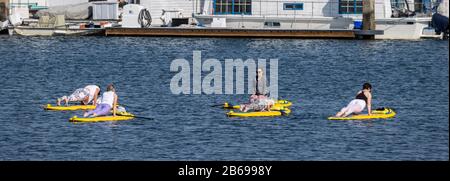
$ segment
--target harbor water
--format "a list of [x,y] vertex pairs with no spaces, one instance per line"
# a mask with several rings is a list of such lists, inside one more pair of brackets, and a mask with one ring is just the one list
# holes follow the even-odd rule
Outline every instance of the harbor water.
[[[0,101],[0,160],[449,160],[449,50],[448,41],[434,40],[406,41],[396,40],[369,41],[351,40],[273,39],[240,39],[144,37],[42,37],[0,36]],[[288,116],[268,118],[228,118],[225,110],[213,106],[224,102],[241,103],[248,99],[248,95],[206,94],[173,95],[170,90],[170,81],[176,73],[170,71],[171,60],[183,58],[192,62],[192,55],[195,50],[202,51],[202,60],[213,58],[223,61],[227,59],[278,59],[278,95],[293,102],[292,113]],[[76,89],[89,84],[97,84],[104,90],[109,83],[115,83],[120,104],[136,115],[155,119],[151,120],[137,118],[129,121],[77,124],[69,122],[69,118],[75,115],[81,116],[83,111],[67,112],[44,111],[42,106],[50,103],[54,104],[57,97],[69,94]],[[352,100],[365,81],[373,84],[373,107],[393,107],[398,114],[394,119],[363,121],[331,121],[326,118],[333,115]]]

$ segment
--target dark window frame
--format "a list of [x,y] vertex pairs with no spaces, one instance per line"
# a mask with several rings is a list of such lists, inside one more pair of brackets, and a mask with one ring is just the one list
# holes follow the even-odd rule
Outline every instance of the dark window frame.
[[216,15],[230,15],[228,14],[235,15],[243,15],[241,14],[247,15],[251,15],[252,13],[252,0],[214,0],[213,3],[213,14]]
[[283,10],[304,10],[304,3],[283,3]]
[[362,0],[339,0],[338,9],[339,14],[362,14],[363,4]]

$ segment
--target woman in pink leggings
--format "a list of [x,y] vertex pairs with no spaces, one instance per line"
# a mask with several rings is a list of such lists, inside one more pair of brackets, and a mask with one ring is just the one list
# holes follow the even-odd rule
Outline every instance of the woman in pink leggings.
[[108,115],[111,111],[112,108],[113,112],[113,116],[116,116],[117,102],[118,98],[116,92],[115,94],[115,89],[113,85],[111,84],[110,83],[107,87],[107,91],[103,93],[99,104],[97,104],[96,109],[95,109],[84,114],[84,117],[89,117],[87,116],[94,117]]
[[354,100],[351,101],[346,107],[342,108],[340,112],[339,112],[334,116],[339,117],[345,117],[351,114],[355,113],[359,113],[363,111],[367,104],[368,114],[369,115],[371,115],[371,106],[372,96],[371,92],[372,86],[368,83],[364,83],[363,88],[361,91],[360,90]]

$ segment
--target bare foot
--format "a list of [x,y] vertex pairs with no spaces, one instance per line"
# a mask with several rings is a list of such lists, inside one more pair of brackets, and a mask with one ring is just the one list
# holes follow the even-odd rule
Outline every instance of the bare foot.
[[245,105],[240,105],[239,111],[240,110],[242,113],[245,107]]

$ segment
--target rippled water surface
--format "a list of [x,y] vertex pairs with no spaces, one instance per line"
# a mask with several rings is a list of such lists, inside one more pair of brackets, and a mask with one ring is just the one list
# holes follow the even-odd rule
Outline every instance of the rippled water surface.
[[[425,40],[421,41],[366,41],[344,40],[233,39],[182,38],[118,37],[40,37],[0,36],[0,99],[2,103],[0,107],[0,160],[448,160],[449,154],[449,76],[448,41]],[[202,59],[215,58],[223,61],[227,58],[237,59],[278,58],[279,97],[293,101],[292,114],[286,117],[266,118],[227,118],[225,110],[210,106],[227,102],[237,103],[246,100],[247,95],[173,95],[170,90],[170,81],[175,73],[170,72],[170,64],[174,59],[183,58],[192,61],[192,50],[202,50]],[[130,121],[80,124],[69,123],[68,118],[83,112],[45,112],[41,106],[54,101],[56,97],[71,93],[75,89],[94,82],[104,88],[110,82],[115,83],[121,104],[125,105],[130,112],[140,116],[154,118],[154,120],[136,119]],[[396,119],[365,121],[330,121],[326,119],[350,101],[366,80],[373,84],[373,107],[389,106],[397,109]]]

